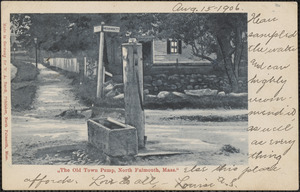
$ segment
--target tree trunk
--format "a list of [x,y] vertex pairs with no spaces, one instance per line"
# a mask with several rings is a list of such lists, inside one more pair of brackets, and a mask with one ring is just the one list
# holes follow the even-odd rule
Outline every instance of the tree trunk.
[[225,70],[232,88],[232,92],[238,92],[239,90],[237,76],[236,78],[235,72],[233,68],[232,60],[231,58],[232,52],[231,50],[232,48],[230,44],[230,36],[225,33],[221,33],[223,32],[221,30],[220,32],[217,36],[217,40],[221,50],[223,58]]
[[240,63],[242,52],[242,36],[241,31],[239,27],[237,27],[236,32],[236,44],[234,56],[234,70],[236,78],[240,77],[239,76],[239,69]]

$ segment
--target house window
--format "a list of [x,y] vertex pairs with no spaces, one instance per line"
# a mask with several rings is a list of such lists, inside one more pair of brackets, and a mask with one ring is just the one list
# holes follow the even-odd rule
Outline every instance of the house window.
[[181,40],[169,39],[167,42],[167,53],[170,54],[181,54]]
[[178,41],[176,40],[172,40],[171,43],[171,48],[170,52],[173,53],[178,53]]

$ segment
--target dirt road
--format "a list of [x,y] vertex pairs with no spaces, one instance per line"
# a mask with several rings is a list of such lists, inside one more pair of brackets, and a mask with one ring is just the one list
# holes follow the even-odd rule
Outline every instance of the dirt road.
[[[39,65],[40,73],[37,78],[39,85],[33,104],[33,109],[31,110],[19,112],[13,112],[12,123],[12,130],[13,162],[28,163],[34,163],[35,159],[34,155],[37,149],[53,145],[68,145],[77,143],[79,141],[87,141],[87,136],[86,123],[85,119],[64,119],[56,117],[55,116],[69,109],[80,109],[85,107],[76,99],[74,94],[71,90],[71,85],[70,87],[71,80],[63,76],[58,73],[47,68],[42,65]],[[25,158],[22,157],[26,154]]]
[[[39,64],[40,72],[38,77],[39,87],[33,105],[33,109],[26,111],[13,113],[12,122],[12,131],[13,163],[18,164],[106,164],[104,156],[87,145],[87,133],[86,118],[65,119],[55,116],[69,109],[79,109],[87,107],[80,103],[72,91],[71,80]],[[247,162],[247,151],[248,145],[246,128],[248,123],[244,121],[234,122],[202,122],[190,120],[180,119],[181,116],[221,116],[223,117],[236,115],[247,114],[247,110],[192,110],[184,109],[182,110],[145,110],[146,118],[147,151],[170,151],[189,152],[189,154],[170,156],[160,156],[145,158],[137,158],[133,160],[123,162],[120,164],[145,165],[173,165],[218,164],[224,163],[231,164],[243,164]],[[219,150],[226,144],[229,144],[240,150],[240,152],[231,154],[225,153]]]

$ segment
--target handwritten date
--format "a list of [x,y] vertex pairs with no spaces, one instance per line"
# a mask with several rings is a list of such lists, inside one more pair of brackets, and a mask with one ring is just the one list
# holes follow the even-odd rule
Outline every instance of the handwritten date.
[[187,6],[182,3],[177,3],[172,9],[173,12],[189,12],[193,13],[198,12],[219,12],[223,13],[231,11],[239,11],[241,10],[239,6],[241,5],[239,3],[235,5],[227,5],[215,6],[213,5],[209,6],[195,7],[191,6]]

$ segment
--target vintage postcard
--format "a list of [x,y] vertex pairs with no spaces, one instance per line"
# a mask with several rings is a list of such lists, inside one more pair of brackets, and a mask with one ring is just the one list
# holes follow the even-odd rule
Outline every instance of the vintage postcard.
[[146,2],[115,2],[1,1],[1,43],[2,149],[2,189],[10,190],[297,190],[299,186],[298,163],[298,40],[297,2],[291,2]]

